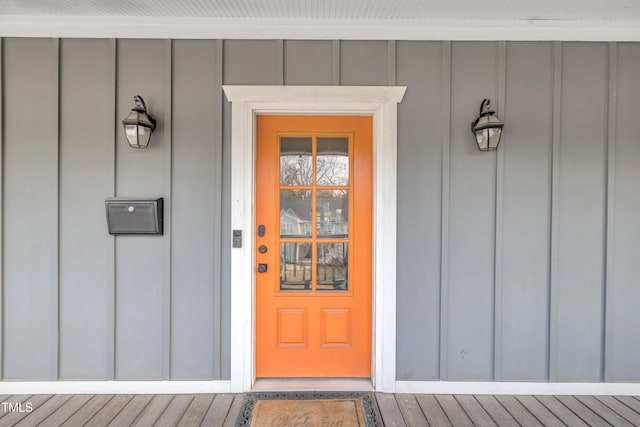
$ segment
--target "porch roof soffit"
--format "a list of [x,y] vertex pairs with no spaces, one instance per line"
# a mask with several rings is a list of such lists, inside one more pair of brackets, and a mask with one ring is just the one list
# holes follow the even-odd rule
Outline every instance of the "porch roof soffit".
[[239,0],[232,2],[217,0],[139,0],[135,2],[124,0],[73,2],[66,0],[5,0],[0,5],[0,36],[13,37],[163,38],[232,39],[453,40],[565,40],[588,41],[640,41],[640,2],[633,0],[522,0],[488,0],[481,2],[474,0],[361,0],[350,2],[335,0],[295,1],[291,0]]

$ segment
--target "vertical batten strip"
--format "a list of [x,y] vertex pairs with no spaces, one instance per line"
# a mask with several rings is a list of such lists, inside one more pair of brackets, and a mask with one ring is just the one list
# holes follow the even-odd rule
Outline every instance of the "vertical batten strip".
[[[496,178],[495,255],[494,286],[494,344],[493,349],[494,353],[493,380],[502,381],[502,327],[503,279],[503,245],[504,223],[504,159],[505,141],[502,141],[497,151]],[[507,50],[505,41],[499,41],[498,46],[497,64],[498,72],[498,89],[497,110],[499,118],[506,124],[506,60]]]
[[[109,317],[106,340],[113,346],[107,357],[107,372],[111,372],[110,380],[115,380],[116,370],[115,362],[116,340],[115,334],[116,326],[116,309],[115,305],[116,297],[116,288],[115,279],[116,275],[115,236],[112,236],[109,241],[108,257],[107,264],[113,267],[107,270],[108,278],[108,283],[112,290],[108,292],[107,311]],[[117,51],[117,43],[115,39],[109,39],[108,44],[109,52],[111,60],[110,68],[111,78],[109,79],[110,85],[108,89],[110,94],[110,108],[113,112],[113,122],[111,139],[112,141],[109,159],[108,179],[112,184],[112,195],[116,197],[116,176],[117,132],[120,127],[120,122],[117,116]]]
[[440,380],[448,380],[448,298],[449,276],[449,237],[450,181],[450,156],[451,134],[451,41],[443,41],[442,46],[442,76],[441,107],[442,179],[442,189],[441,198],[442,202],[441,221],[441,246],[440,321],[440,361],[439,365],[440,375]]
[[214,116],[216,132],[213,136],[214,152],[213,166],[215,173],[215,182],[213,183],[214,207],[213,219],[214,223],[214,228],[213,242],[214,246],[213,257],[213,269],[215,277],[214,292],[216,299],[213,303],[213,307],[216,311],[213,317],[213,331],[217,331],[212,340],[218,356],[213,359],[213,372],[216,379],[222,379],[222,360],[224,352],[221,332],[223,323],[222,296],[221,288],[222,278],[221,259],[223,250],[222,235],[222,191],[223,165],[222,161],[223,119],[223,105],[224,101],[222,89],[223,79],[223,40],[215,40],[215,71],[214,82],[215,104]]
[[[3,56],[4,38],[0,37],[0,284],[4,284],[4,75]],[[4,286],[0,286],[0,380],[4,379],[4,290]]]
[[60,351],[61,347],[60,338],[60,182],[60,155],[61,151],[60,118],[60,39],[56,38],[52,40],[54,46],[53,50],[54,58],[53,83],[54,87],[53,96],[53,108],[55,111],[55,128],[54,132],[56,140],[56,158],[55,163],[56,167],[55,174],[56,183],[55,188],[56,194],[54,195],[55,205],[55,217],[52,222],[52,226],[55,227],[55,243],[54,241],[52,255],[55,260],[53,264],[55,268],[54,278],[55,282],[54,286],[55,290],[52,295],[54,303],[53,316],[55,320],[52,323],[52,338],[55,348],[53,352],[55,359],[52,363],[53,379],[58,380],[60,377]]
[[172,183],[172,45],[173,41],[169,39],[164,41],[164,51],[165,89],[166,93],[164,109],[164,123],[162,123],[165,149],[164,151],[163,186],[165,192],[164,205],[163,268],[163,324],[162,375],[163,379],[171,379],[171,286],[171,265],[172,261],[171,244],[171,213],[172,199],[171,195]]
[[557,331],[558,309],[558,254],[559,246],[560,184],[559,179],[560,175],[561,111],[562,101],[561,97],[562,81],[562,42],[554,42],[553,79],[553,118],[552,141],[552,167],[551,190],[551,215],[550,258],[549,301],[549,325],[548,380],[557,381],[557,365],[558,335]]
[[281,39],[276,40],[276,85],[284,85],[285,78],[284,73],[284,41]]
[[340,50],[341,48],[339,40],[334,40],[332,44],[332,85],[340,85]]
[[396,41],[390,40],[388,43],[388,52],[387,57],[388,61],[388,68],[387,73],[388,79],[388,83],[391,87],[396,85],[397,61],[396,48]]
[[[0,38],[0,284],[4,284],[4,193],[4,67],[3,63],[4,53],[4,38]],[[0,286],[0,380],[4,379],[4,326],[5,322],[4,315],[4,286]]]
[[605,220],[606,225],[605,250],[605,279],[603,288],[602,367],[602,381],[609,382],[614,380],[611,371],[611,366],[614,330],[612,321],[608,321],[608,317],[613,311],[613,294],[615,289],[614,264],[615,255],[614,251],[615,221],[615,174],[617,133],[616,135],[617,112],[618,64],[618,46],[617,42],[610,42],[609,47],[609,89],[607,151],[606,200],[607,206]]

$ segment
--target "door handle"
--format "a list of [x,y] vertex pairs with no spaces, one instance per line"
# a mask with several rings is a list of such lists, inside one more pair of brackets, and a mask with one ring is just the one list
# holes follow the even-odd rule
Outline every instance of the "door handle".
[[266,273],[267,271],[267,264],[265,263],[259,263],[258,266],[258,273]]

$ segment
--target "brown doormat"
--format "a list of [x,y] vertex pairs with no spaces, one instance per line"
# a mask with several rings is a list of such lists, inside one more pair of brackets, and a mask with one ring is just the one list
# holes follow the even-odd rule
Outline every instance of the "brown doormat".
[[246,395],[242,410],[236,424],[237,427],[359,427],[377,427],[382,425],[375,399],[371,393],[323,392],[276,393],[253,393]]

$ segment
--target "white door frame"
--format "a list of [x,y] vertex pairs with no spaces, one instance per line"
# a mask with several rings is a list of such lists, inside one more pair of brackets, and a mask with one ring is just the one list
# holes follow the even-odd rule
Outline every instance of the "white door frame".
[[231,166],[231,225],[233,230],[243,230],[243,247],[231,249],[231,392],[249,392],[255,381],[255,148],[255,117],[262,114],[369,115],[373,117],[373,193],[373,277],[372,382],[376,391],[395,392],[396,386],[396,214],[397,192],[397,104],[402,100],[406,87],[360,86],[236,86],[224,85],[223,90],[232,107]]

